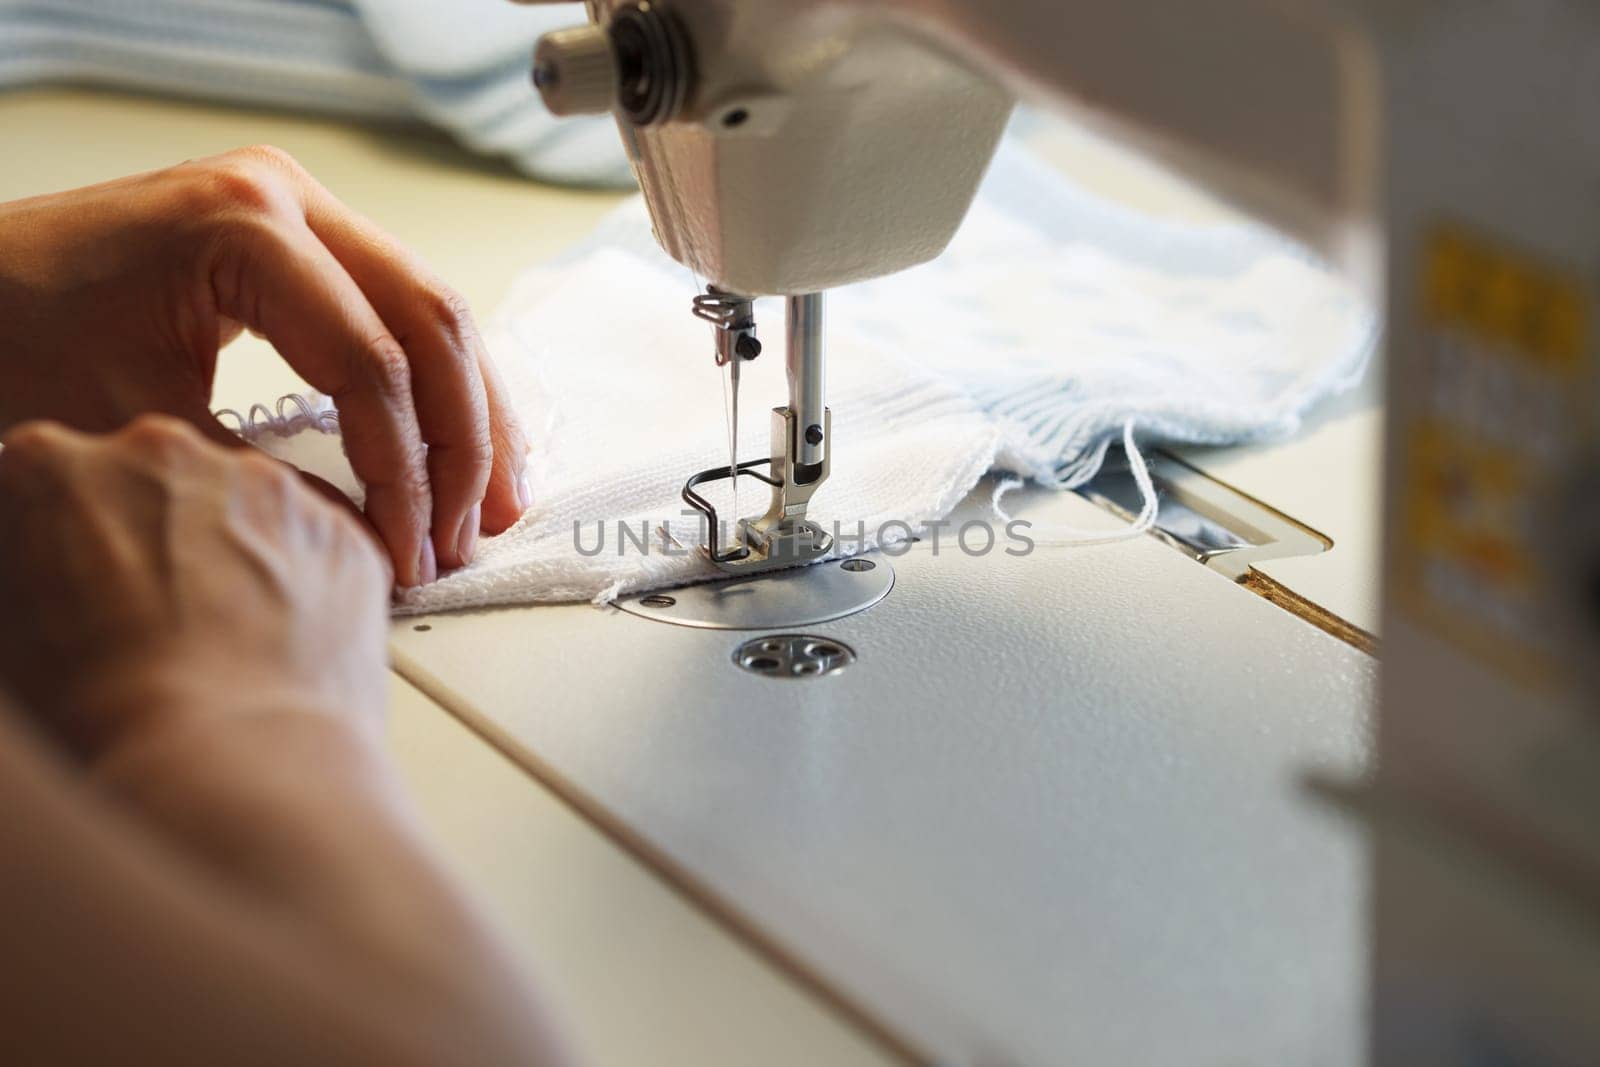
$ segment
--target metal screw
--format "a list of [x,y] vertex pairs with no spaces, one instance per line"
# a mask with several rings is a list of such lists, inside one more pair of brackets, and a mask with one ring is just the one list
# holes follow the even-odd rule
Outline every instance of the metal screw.
[[670,608],[675,606],[677,602],[673,597],[658,594],[645,597],[641,599],[640,604],[646,607],[661,609]]
[[873,570],[876,566],[875,562],[869,560],[856,558],[844,561],[841,565],[842,569],[848,572],[855,573],[863,573]]

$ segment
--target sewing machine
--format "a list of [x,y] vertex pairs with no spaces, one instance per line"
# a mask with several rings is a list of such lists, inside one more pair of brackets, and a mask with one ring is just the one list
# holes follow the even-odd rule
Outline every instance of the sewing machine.
[[[1486,3],[1116,3],[920,0],[879,3],[701,0],[590,0],[591,24],[547,36],[535,57],[534,80],[556,114],[615,112],[664,250],[711,284],[691,305],[714,329],[707,348],[731,373],[763,351],[750,298],[787,296],[788,404],[774,412],[771,457],[692,475],[684,498],[708,516],[706,553],[764,607],[759,622],[706,605],[705,590],[629,609],[659,621],[773,630],[860,617],[816,642],[910,662],[941,675],[953,700],[983,697],[869,620],[886,611],[948,631],[919,601],[942,576],[908,566],[893,597],[840,586],[830,614],[792,588],[837,579],[823,566],[750,585],[743,578],[826,558],[835,548],[805,513],[827,481],[832,447],[824,389],[823,291],[916,265],[939,253],[959,226],[1018,92],[1091,111],[1252,210],[1299,234],[1384,296],[1389,316],[1388,514],[1380,777],[1364,791],[1330,789],[1372,816],[1377,841],[1374,1057],[1381,1062],[1456,1062],[1469,1050],[1576,1063],[1600,1050],[1594,1018],[1600,956],[1593,933],[1600,855],[1592,829],[1600,804],[1600,720],[1594,713],[1596,528],[1586,490],[1597,476],[1594,306],[1600,148],[1590,109],[1600,82],[1600,16],[1576,0]],[[1021,621],[988,646],[1021,641],[1037,656],[1069,655],[1073,634],[1039,628],[1036,605],[995,573],[961,575],[955,595],[981,615],[1000,583]],[[1054,1033],[1060,1052],[1148,1048],[1024,1023],[978,1007],[1012,1027],[979,1043],[1007,1062],[1039,1057]],[[771,486],[770,509],[720,544],[721,518],[695,490],[709,480],[749,476]],[[1251,502],[1207,500],[1203,477],[1171,468],[1166,481],[1174,511],[1227,527]],[[905,671],[843,686],[824,700],[847,716],[863,703],[908,703]],[[866,1014],[938,1038],[927,1010],[941,998],[887,995],[878,985]],[[1362,635],[1288,590],[1256,587],[1279,606],[1358,646]],[[729,681],[714,699],[800,710],[795,694]],[[1038,660],[1014,695],[1034,701],[1079,678]],[[1286,653],[1305,670],[1360,673],[1346,653],[1325,646]],[[1054,585],[1069,613],[1083,589],[1063,570],[1030,577]],[[1295,639],[1266,625],[1246,645],[1279,656]],[[1245,700],[1250,689],[1201,662],[1195,677]],[[834,666],[773,646],[780,665],[831,675]],[[1147,698],[1112,688],[1097,697],[1133,709]],[[1329,699],[1288,685],[1265,700]],[[1251,585],[1250,557],[1234,556],[1234,579]],[[1287,520],[1270,545],[1293,542],[1297,523]],[[1116,508],[1118,487],[1104,485],[1096,498]],[[1257,523],[1287,519],[1265,507]]]
[[[964,217],[1012,110],[1013,95],[990,70],[1022,70],[1015,49],[1059,26],[1060,14],[1027,3],[975,20],[963,5],[728,4],[591,3],[593,23],[545,35],[535,54],[533,76],[548,109],[560,116],[616,112],[663,250],[712,284],[693,301],[694,312],[715,327],[715,361],[729,369],[736,427],[740,366],[762,354],[751,297],[786,296],[789,404],[775,411],[770,458],[694,475],[684,499],[705,516],[711,561],[732,574],[762,573],[824,558],[835,548],[821,528],[805,519],[809,503],[828,477],[832,438],[825,398],[824,291],[900,271],[933,259],[948,245]],[[1333,238],[1349,234],[1336,223],[1361,216],[1370,193],[1358,168],[1342,165],[1373,132],[1356,100],[1333,97],[1351,59],[1305,30],[1238,15],[1238,27],[1211,26],[1214,35],[1254,32],[1253,52],[1272,57],[1272,71],[1237,71],[1225,92],[1239,93],[1247,77],[1270,78],[1276,115],[1206,104],[1186,86],[1182,112],[1134,117],[1189,124],[1219,160],[1242,155],[1250,181],[1278,180],[1270,192]],[[760,521],[738,521],[734,546],[718,543],[726,524],[697,489],[711,480],[754,477],[772,487],[772,504]],[[949,46],[998,25],[1011,42],[996,64],[973,64]],[[1138,20],[1119,16],[1104,31],[1113,39],[1136,32],[1153,65],[1165,65]],[[1051,69],[1075,80],[1089,71],[1052,54]],[[1309,65],[1292,81],[1282,75],[1298,56]]]
[[[552,33],[540,41],[533,76],[551,110],[561,116],[616,110],[663,248],[712,284],[693,301],[694,312],[714,326],[716,363],[728,367],[736,418],[741,364],[762,354],[752,296],[788,296],[786,336],[789,404],[774,412],[771,459],[697,474],[686,487],[685,501],[705,515],[711,561],[732,575],[756,574],[823,559],[834,550],[829,534],[806,518],[809,502],[830,475],[831,425],[825,402],[824,290],[915,266],[942,252],[961,223],[1012,109],[1010,93],[961,64],[930,62],[924,45],[894,33],[863,49],[850,30],[815,25],[817,12],[801,6],[755,12],[711,5],[675,10],[632,3],[595,5],[591,12],[606,23]],[[756,477],[772,488],[771,506],[758,522],[739,520],[731,548],[717,542],[726,523],[697,489],[711,480]],[[720,39],[715,57],[696,44],[714,31]],[[896,68],[913,76],[880,76]]]

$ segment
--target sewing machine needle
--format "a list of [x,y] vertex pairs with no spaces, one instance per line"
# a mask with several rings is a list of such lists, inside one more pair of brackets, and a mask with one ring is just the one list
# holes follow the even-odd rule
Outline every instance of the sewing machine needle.
[[739,501],[738,446],[739,416],[739,400],[741,368],[742,359],[735,356],[728,364],[729,391],[730,395],[729,410],[729,473],[733,491],[733,513],[735,524],[740,519]]

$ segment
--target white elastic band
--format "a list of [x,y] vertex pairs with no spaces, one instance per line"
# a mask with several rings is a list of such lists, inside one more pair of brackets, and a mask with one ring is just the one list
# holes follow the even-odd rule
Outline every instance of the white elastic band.
[[339,415],[325,397],[290,394],[279,398],[272,407],[259,403],[252,405],[243,416],[236,409],[220,409],[213,414],[222,423],[247,441],[253,441],[267,433],[287,437],[306,429],[314,429],[327,435],[339,431]]

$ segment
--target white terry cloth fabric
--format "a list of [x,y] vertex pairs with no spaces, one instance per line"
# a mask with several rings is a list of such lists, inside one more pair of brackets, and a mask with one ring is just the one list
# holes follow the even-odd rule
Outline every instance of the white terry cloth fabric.
[[[690,547],[702,541],[700,525],[679,497],[689,474],[727,464],[728,448],[721,374],[712,361],[710,327],[688,314],[694,285],[684,269],[610,247],[598,247],[559,268],[533,272],[521,281],[488,339],[532,436],[534,508],[512,532],[482,542],[475,565],[402,597],[400,610],[420,613],[492,604],[612,599],[630,593],[716,576]],[[865,526],[869,548],[883,524],[900,521],[888,534],[904,540],[915,525],[947,515],[994,463],[1002,434],[968,397],[845,326],[830,332],[834,466],[813,515],[826,526],[838,521],[848,552],[857,551],[857,526]],[[250,420],[256,443],[306,469],[312,469],[359,498],[359,490],[325,430],[337,425],[318,410],[291,403],[275,412],[257,411]],[[741,456],[750,459],[768,454],[769,411],[785,397],[783,356],[778,350],[747,366],[741,391]],[[765,487],[747,478],[739,496],[744,511],[758,513],[765,508]],[[706,493],[722,507],[733,495],[711,487]],[[782,307],[760,307],[777,324]]]
[[[1375,343],[1376,318],[1353,291],[1279,236],[1251,225],[1189,226],[1151,219],[1099,200],[1011,145],[1004,148],[966,225],[947,254],[930,266],[834,294],[829,315],[829,404],[834,416],[833,475],[813,502],[817,518],[845,533],[844,552],[904,538],[920,524],[946,517],[987,471],[1001,468],[1062,488],[1080,485],[1129,426],[1142,441],[1231,442],[1291,434],[1311,405],[1358,382]],[[485,605],[615,597],[715,576],[706,563],[669,545],[698,543],[699,529],[678,498],[687,475],[729,462],[724,416],[709,327],[688,315],[696,280],[654,248],[642,203],[635,199],[617,211],[585,245],[522,279],[488,333],[534,441],[535,507],[513,531],[483,543],[475,565],[404,597],[402,612],[427,612]],[[741,403],[741,460],[768,454],[769,409],[784,402],[781,305],[764,300],[757,308],[772,350],[747,368]],[[248,434],[266,447],[352,488],[348,469],[329,470],[333,441],[293,406],[249,419]],[[744,514],[764,510],[765,489],[747,478],[740,497]],[[617,523],[649,535],[650,554],[621,543]]]
[[447,3],[421,3],[416,0],[0,0],[0,87],[53,82],[82,82],[381,119],[421,118],[447,129],[475,151],[505,156],[532,175],[551,181],[625,187],[633,181],[610,120],[559,121],[546,114],[529,82],[532,44],[542,32],[585,19],[581,5],[519,6],[503,0],[451,0]]

